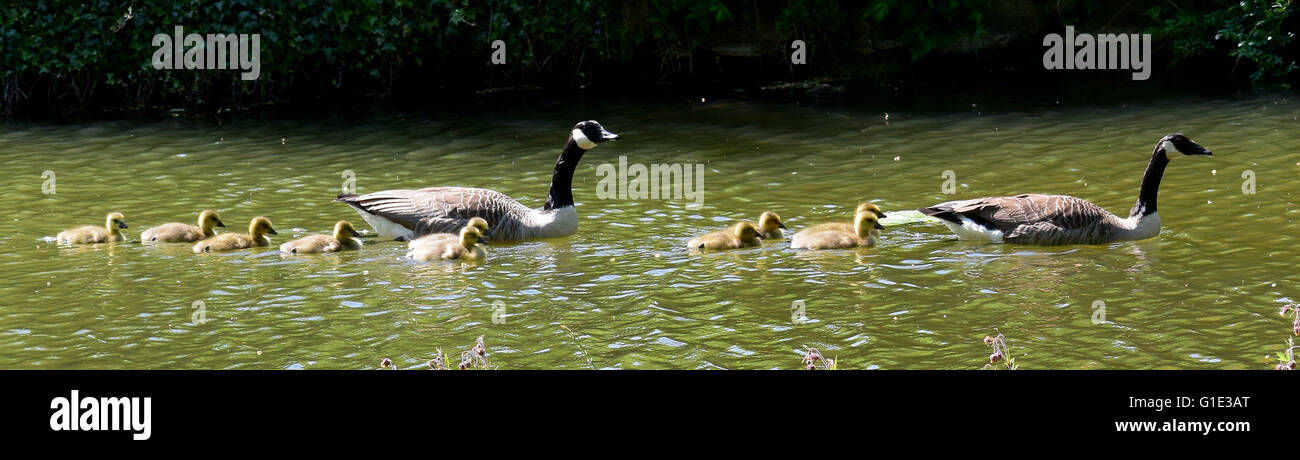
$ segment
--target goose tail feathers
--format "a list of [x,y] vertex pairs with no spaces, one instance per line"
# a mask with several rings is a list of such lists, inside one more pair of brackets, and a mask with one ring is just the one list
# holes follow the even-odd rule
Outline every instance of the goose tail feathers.
[[917,209],[918,211],[927,216],[933,217],[958,224],[962,223],[960,218],[954,210],[950,203],[943,203],[929,207]]

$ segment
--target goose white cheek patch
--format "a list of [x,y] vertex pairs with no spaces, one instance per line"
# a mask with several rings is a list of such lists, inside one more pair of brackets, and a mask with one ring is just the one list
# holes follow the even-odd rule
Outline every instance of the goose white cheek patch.
[[589,139],[580,129],[574,129],[571,134],[572,138],[574,139],[578,146],[584,149],[584,150],[593,148],[597,145]]
[[1170,141],[1165,141],[1163,144],[1163,148],[1165,152],[1166,158],[1170,160],[1178,156],[1182,156],[1182,152],[1176,148],[1176,146]]

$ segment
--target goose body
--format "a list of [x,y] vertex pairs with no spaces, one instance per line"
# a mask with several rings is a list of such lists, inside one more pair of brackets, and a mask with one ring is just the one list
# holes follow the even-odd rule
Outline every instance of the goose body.
[[[790,239],[793,247],[797,242],[801,242],[809,235],[822,232],[833,231],[852,234],[856,232],[853,220],[848,222],[837,222],[818,224],[799,231]],[[878,220],[883,219],[887,217],[875,203],[863,202],[855,209],[854,217],[863,212],[871,212],[875,214]],[[878,229],[873,228],[871,231],[872,236],[878,238],[880,233]]]
[[862,247],[875,247],[878,243],[879,230],[884,229],[879,223],[879,216],[870,209],[856,214],[851,228],[847,229],[841,227],[837,224],[831,224],[802,231],[796,234],[791,241],[791,248],[798,249],[822,250],[827,249],[842,249]]
[[723,250],[761,246],[761,233],[758,227],[749,222],[739,222],[730,228],[712,232],[690,239],[687,244],[688,250]]
[[437,187],[414,190],[387,190],[363,195],[341,194],[335,200],[351,206],[382,237],[408,241],[427,234],[457,232],[473,217],[481,217],[493,228],[492,241],[516,241],[568,236],[577,232],[577,216],[572,194],[572,176],[584,153],[602,143],[617,139],[617,135],[607,131],[595,120],[576,123],[556,164],[546,203],[542,208],[530,208],[502,193],[487,189],[459,187]]
[[769,241],[778,240],[784,238],[784,229],[786,228],[779,215],[773,212],[765,211],[760,216],[758,223],[761,239]]
[[141,233],[141,242],[193,242],[215,236],[214,227],[225,227],[218,214],[212,210],[205,210],[200,213],[197,226],[180,223],[168,223],[150,228]]
[[1063,195],[1026,194],[1007,197],[994,197],[944,202],[918,211],[938,218],[962,240],[982,242],[1039,245],[1094,244],[1145,239],[1158,236],[1161,226],[1157,205],[1158,190],[1163,173],[1170,160],[1177,157],[1195,155],[1212,155],[1211,151],[1200,146],[1181,134],[1173,133],[1164,137],[1157,143],[1141,183],[1138,200],[1127,218],[1122,218],[1084,199]]
[[123,214],[116,212],[107,215],[105,226],[85,226],[63,231],[56,235],[56,241],[61,244],[90,244],[108,242],[118,242],[125,241],[125,237],[120,230],[128,228],[124,221]]
[[284,243],[280,247],[281,252],[291,254],[336,252],[346,250],[359,250],[364,243],[359,239],[360,235],[348,221],[337,221],[332,234],[326,235],[311,235]]
[[193,252],[198,253],[237,250],[255,247],[270,246],[270,239],[267,235],[276,235],[277,233],[272,226],[271,221],[265,217],[258,216],[250,220],[249,234],[235,233],[225,233],[197,242],[192,248]]
[[486,252],[480,244],[486,241],[481,231],[476,227],[467,225],[461,229],[456,238],[422,238],[412,241],[408,255],[413,259],[426,262],[436,259],[452,260],[459,259],[475,261],[480,261],[486,259]]

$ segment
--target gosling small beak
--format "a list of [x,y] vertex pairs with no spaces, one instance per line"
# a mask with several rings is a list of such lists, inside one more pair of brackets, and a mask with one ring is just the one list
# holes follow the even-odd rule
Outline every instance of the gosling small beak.
[[278,234],[275,229],[271,228],[269,228],[268,231],[269,234],[274,235],[278,235]]
[[882,212],[881,213],[877,213],[878,218],[880,219],[884,219],[888,217],[887,215]]
[[226,227],[224,223],[221,221],[217,221],[216,226],[217,227],[222,227],[222,228]]
[[886,227],[884,227],[878,222],[876,222],[873,227],[876,229],[882,229],[882,230]]
[[124,229],[128,228],[127,224],[126,224],[123,222],[118,222],[118,226],[119,228]]
[[481,237],[477,239],[477,243],[480,244],[487,244],[488,242],[487,238]]
[[483,235],[486,237],[493,237],[493,233],[490,229],[483,231]]
[[782,223],[778,222],[777,226],[781,229],[786,229],[787,227]]

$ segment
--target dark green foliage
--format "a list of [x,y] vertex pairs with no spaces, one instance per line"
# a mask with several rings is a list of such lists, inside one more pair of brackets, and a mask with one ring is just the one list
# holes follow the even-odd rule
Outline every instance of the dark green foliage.
[[1254,67],[1250,80],[1256,84],[1284,81],[1291,72],[1297,69],[1295,52],[1287,52],[1295,36],[1296,19],[1293,14],[1296,8],[1293,0],[1239,0],[1235,2],[1227,2],[1225,7],[1203,11],[1185,8],[1179,9],[1165,5],[1150,8],[1147,13],[1153,20],[1159,21],[1159,30],[1172,39],[1175,61],[1217,49],[1228,49],[1227,54],[1236,59],[1231,71],[1235,72],[1243,59]]
[[984,13],[990,9],[988,0],[873,0],[862,14],[862,21],[875,24],[890,24],[905,25],[896,31],[895,35],[899,41],[907,44],[913,61],[918,60],[937,48],[947,46],[966,38],[982,33]]
[[[1284,79],[1296,66],[1291,46],[1296,21],[1291,0],[1248,0],[1240,2],[1153,2],[1123,10],[1124,2],[1078,0],[1043,4],[1014,0],[792,0],[780,1],[674,0],[652,1],[565,0],[549,1],[495,0],[318,0],[260,1],[20,0],[0,5],[0,112],[57,108],[179,106],[217,108],[333,97],[380,97],[469,92],[504,86],[578,87],[619,80],[627,89],[670,81],[752,81],[816,77],[876,78],[895,75],[915,62],[969,56],[1017,43],[1014,65],[1035,66],[1034,50],[1044,33],[1056,32],[1059,24],[1158,28],[1174,59],[1219,53],[1252,65],[1256,83]],[[261,76],[256,81],[240,81],[237,71],[170,71],[152,69],[153,36],[181,25],[187,33],[261,33]],[[810,66],[789,65],[790,41],[807,41]],[[488,66],[493,39],[508,44],[507,65]],[[980,41],[994,33],[1004,41]]]

